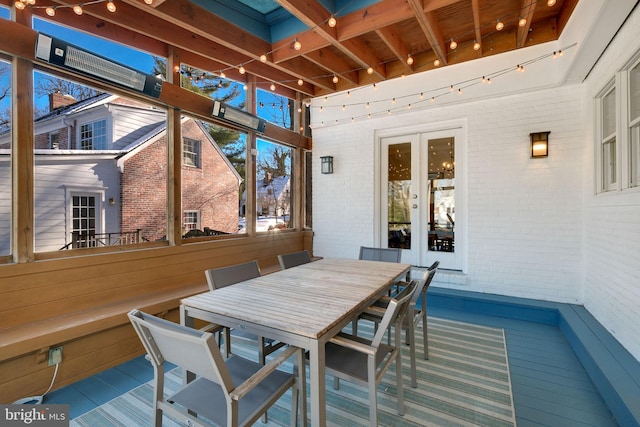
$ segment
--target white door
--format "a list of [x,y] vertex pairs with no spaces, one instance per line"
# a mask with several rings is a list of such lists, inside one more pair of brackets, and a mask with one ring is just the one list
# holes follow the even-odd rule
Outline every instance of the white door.
[[387,137],[381,139],[381,237],[381,247],[403,248],[403,261],[418,266],[428,266],[437,260],[443,269],[462,270],[461,241],[459,233],[462,228],[461,215],[456,215],[456,208],[460,209],[459,195],[456,189],[456,141],[460,140],[462,133],[459,128],[442,131],[419,133],[408,135]]

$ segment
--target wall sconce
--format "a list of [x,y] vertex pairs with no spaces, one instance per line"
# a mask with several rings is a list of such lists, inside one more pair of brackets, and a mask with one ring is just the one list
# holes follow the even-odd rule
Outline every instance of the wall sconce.
[[533,133],[530,133],[531,149],[531,158],[539,158],[548,156],[548,140],[550,132],[537,132]]
[[321,162],[321,173],[324,174],[332,174],[333,172],[333,157],[331,156],[322,156],[321,158],[320,156]]
[[115,200],[112,196],[111,199],[110,197],[108,201],[110,206],[111,204],[112,206],[115,205]]

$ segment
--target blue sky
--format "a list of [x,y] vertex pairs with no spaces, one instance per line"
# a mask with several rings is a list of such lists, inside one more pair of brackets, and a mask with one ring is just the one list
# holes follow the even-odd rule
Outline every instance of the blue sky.
[[[133,68],[144,73],[152,73],[154,64],[153,56],[147,53],[80,32],[40,19],[34,19],[34,29],[38,31],[58,38],[112,60]],[[257,110],[262,110],[264,118],[269,119],[273,105],[279,106],[281,96],[265,91],[258,91],[258,100],[263,102],[265,106]],[[269,144],[259,140],[258,149],[260,154],[266,154]],[[48,96],[43,96],[35,100],[36,105],[43,106],[48,105]],[[0,18],[9,19],[10,15],[7,7],[0,7]],[[10,85],[9,75],[0,77],[0,85],[4,87]],[[10,100],[4,100],[0,107],[5,108],[10,107]],[[244,102],[244,93],[235,101]],[[39,72],[34,76],[37,80]]]

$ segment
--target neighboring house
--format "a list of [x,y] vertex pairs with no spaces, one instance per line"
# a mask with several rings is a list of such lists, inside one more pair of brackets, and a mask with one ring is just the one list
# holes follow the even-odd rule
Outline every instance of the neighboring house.
[[[35,120],[35,179],[34,184],[35,250],[39,252],[79,247],[133,243],[166,239],[167,221],[166,211],[167,157],[166,111],[113,95],[103,94],[78,102],[58,94],[50,96],[51,112]],[[200,121],[189,118],[182,118],[183,164],[182,171],[183,193],[183,235],[232,233],[237,232],[240,177]],[[3,186],[0,195],[0,219],[0,253],[9,253],[10,186]],[[0,136],[0,175],[4,182],[10,182],[10,132]]]

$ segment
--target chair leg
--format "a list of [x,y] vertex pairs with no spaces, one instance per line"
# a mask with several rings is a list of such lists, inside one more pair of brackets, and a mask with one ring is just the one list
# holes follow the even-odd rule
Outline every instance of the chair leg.
[[376,365],[374,357],[370,355],[367,362],[368,366],[368,392],[369,398],[370,420],[370,427],[378,427],[377,414],[377,393],[376,370]]
[[401,353],[401,329],[400,325],[397,325],[396,328],[395,340],[396,344],[395,356],[396,370],[397,406],[398,414],[402,416],[404,415],[404,400],[403,387]]
[[[424,359],[427,360],[429,359],[428,332],[427,318],[426,305],[426,298],[423,298],[422,316],[423,336],[423,345]],[[426,297],[426,295],[423,296]]]
[[407,337],[408,344],[410,345],[410,353],[411,375],[411,387],[416,389],[417,385],[417,378],[416,355],[416,348],[414,324],[412,323],[406,327],[405,333]]
[[[300,413],[299,414],[300,426],[307,427],[306,387],[306,371],[305,373],[306,365],[304,351],[300,349],[296,358],[297,364],[295,368],[297,375],[296,381],[298,382],[297,387],[297,404],[296,413],[299,408]],[[296,424],[291,424],[295,426]]]
[[225,355],[228,359],[231,355],[231,339],[230,328],[224,328],[224,333],[225,351]]

